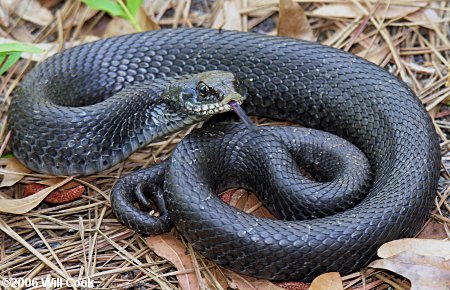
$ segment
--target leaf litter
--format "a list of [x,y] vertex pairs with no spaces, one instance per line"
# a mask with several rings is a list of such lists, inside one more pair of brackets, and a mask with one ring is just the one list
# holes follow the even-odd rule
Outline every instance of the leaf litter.
[[[142,288],[176,289],[197,286],[208,289],[309,289],[376,289],[421,287],[420,280],[407,267],[419,267],[416,272],[426,267],[431,274],[439,274],[434,280],[447,276],[448,256],[428,256],[423,252],[411,252],[411,248],[428,248],[432,243],[431,252],[445,250],[450,234],[450,175],[448,170],[450,161],[448,133],[450,129],[449,86],[449,36],[450,5],[448,1],[379,1],[285,0],[281,1],[271,0],[174,1],[146,0],[136,12],[135,22],[142,30],[202,26],[290,36],[301,39],[312,39],[354,53],[380,65],[407,82],[414,90],[431,115],[437,132],[441,138],[442,164],[442,176],[429,222],[420,235],[422,239],[430,238],[441,239],[437,243],[419,240],[399,241],[401,251],[384,258],[385,265],[376,264],[377,270],[369,268],[343,276],[336,273],[328,273],[317,277],[311,285],[304,283],[274,283],[243,276],[219,267],[197,253],[174,232],[153,238],[152,243],[122,226],[112,215],[108,195],[117,178],[145,166],[150,166],[168,157],[178,142],[195,127],[149,145],[135,153],[126,161],[100,173],[75,180],[86,187],[87,195],[65,204],[51,205],[41,202],[51,190],[65,189],[76,186],[70,177],[61,179],[34,173],[20,166],[9,153],[6,112],[11,99],[13,89],[36,62],[67,47],[109,36],[135,32],[136,26],[123,21],[123,15],[111,15],[106,12],[90,9],[78,1],[48,0],[0,0],[0,43],[29,43],[44,50],[42,54],[22,53],[19,61],[14,63],[2,76],[0,99],[1,141],[0,176],[3,185],[0,189],[1,207],[15,213],[0,213],[0,277],[39,278],[49,275],[94,280],[95,286],[110,289]],[[225,200],[253,214],[272,218],[252,193],[238,190],[222,195]],[[43,183],[51,186],[35,194],[34,198],[22,200],[23,188],[38,183]],[[253,118],[260,125],[275,123],[263,118]]]

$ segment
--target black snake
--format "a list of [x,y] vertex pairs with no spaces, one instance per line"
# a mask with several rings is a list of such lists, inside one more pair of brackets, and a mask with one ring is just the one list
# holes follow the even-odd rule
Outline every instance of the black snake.
[[[352,147],[329,135],[309,129],[290,128],[270,129],[254,132],[235,125],[210,125],[192,134],[168,161],[149,169],[132,174],[119,181],[112,194],[113,210],[120,220],[146,234],[167,230],[171,219],[184,237],[202,254],[224,266],[243,273],[275,280],[307,280],[325,271],[348,272],[359,268],[372,259],[378,246],[389,240],[414,235],[426,220],[437,185],[440,155],[437,136],[429,117],[418,100],[407,86],[382,69],[354,55],[315,43],[255,34],[204,29],[179,29],[155,31],[117,37],[75,47],[54,56],[39,65],[26,77],[13,100],[9,114],[12,131],[10,142],[14,155],[33,170],[55,174],[90,174],[114,165],[148,142],[204,119],[209,115],[192,114],[192,110],[220,111],[229,110],[223,97],[230,92],[216,92],[204,100],[190,99],[204,88],[197,86],[204,75],[195,73],[217,70],[231,72],[235,75],[217,72],[225,87],[230,84],[247,98],[243,105],[249,114],[291,121],[337,134],[357,146],[366,155],[372,174],[371,180],[361,182],[362,188],[371,185],[365,197],[339,197],[337,210],[329,208],[332,195],[318,190],[336,179],[341,186],[356,182],[361,169],[351,169],[354,177],[338,179],[349,158],[364,163],[359,157],[343,158],[338,147]],[[260,192],[268,208],[283,211],[277,216],[287,220],[272,220],[257,218],[225,205],[215,194],[230,186],[247,187]],[[129,190],[152,193],[162,215],[159,220],[134,208],[131,204],[137,199]],[[301,162],[312,164],[312,169],[328,166],[329,172],[315,181],[294,176]],[[307,199],[301,206],[293,203],[300,197],[272,196],[272,191],[294,193]],[[325,150],[321,141],[304,141],[310,135],[339,144]],[[280,145],[278,139],[310,143],[307,147]],[[319,162],[300,156],[304,153],[323,160]],[[298,186],[306,185],[306,192],[294,192]],[[140,227],[147,222],[156,223],[152,228]],[[211,105],[199,108],[197,102],[205,102]],[[167,91],[167,83],[176,84]],[[297,137],[296,131],[307,130]],[[234,75],[241,84],[233,82]],[[180,100],[186,106],[178,107]]]

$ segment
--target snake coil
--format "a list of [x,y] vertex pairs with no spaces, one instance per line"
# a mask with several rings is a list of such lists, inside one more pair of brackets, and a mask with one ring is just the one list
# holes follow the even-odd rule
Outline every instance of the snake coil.
[[[437,136],[429,117],[418,100],[407,86],[382,69],[354,55],[315,43],[255,34],[204,29],[178,29],[155,31],[117,37],[75,47],[52,57],[38,66],[27,76],[11,106],[10,123],[13,129],[10,143],[17,158],[33,169],[58,174],[66,172],[88,174],[117,163],[146,142],[142,132],[157,117],[151,107],[141,110],[145,102],[143,95],[157,95],[160,90],[157,79],[213,70],[231,71],[244,86],[247,97],[243,107],[249,114],[291,121],[339,135],[357,146],[368,158],[373,176],[372,185],[365,198],[352,208],[329,216],[299,221],[285,221],[258,219],[226,206],[214,196],[208,186],[200,188],[192,179],[191,171],[177,161],[192,153],[181,150],[174,155],[170,165],[180,173],[175,178],[169,175],[165,185],[169,214],[176,217],[175,225],[193,246],[206,256],[227,267],[243,273],[275,280],[307,280],[324,271],[348,272],[363,266],[374,257],[377,247],[390,240],[414,235],[426,220],[437,187],[440,155]],[[119,193],[112,198],[116,212],[128,210]],[[121,183],[142,181],[149,178],[147,171],[141,171]],[[157,87],[149,88],[138,85],[154,79]],[[161,175],[165,165],[155,168],[152,174]],[[158,126],[151,129],[158,132],[159,137],[166,133]],[[131,85],[137,85],[137,92],[125,89]]]

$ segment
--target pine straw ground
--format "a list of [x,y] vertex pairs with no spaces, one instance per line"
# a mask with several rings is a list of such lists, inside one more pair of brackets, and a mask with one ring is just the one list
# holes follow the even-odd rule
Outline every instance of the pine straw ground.
[[[441,146],[443,156],[441,185],[435,199],[435,207],[421,236],[447,240],[450,236],[449,193],[450,141],[446,138],[450,127],[448,101],[450,96],[448,52],[450,48],[449,33],[450,6],[447,1],[356,0],[352,1],[312,0],[299,0],[304,11],[283,5],[280,14],[277,0],[188,1],[146,1],[138,15],[138,21],[144,29],[190,26],[218,27],[274,34],[279,19],[281,34],[307,38],[315,37],[322,43],[358,54],[382,66],[410,85],[415,91],[432,117],[437,131],[442,139]],[[145,239],[119,224],[110,211],[109,193],[117,178],[128,173],[153,164],[166,157],[187,132],[183,132],[149,145],[115,167],[90,177],[73,180],[86,186],[87,194],[75,201],[57,207],[43,203],[24,215],[0,214],[0,277],[33,278],[67,276],[93,279],[96,288],[152,288],[175,289],[180,287],[176,275],[189,273],[199,278],[201,287],[223,289],[243,284],[237,276],[224,275],[221,269],[194,252],[185,242],[180,254],[189,253],[194,257],[194,269],[176,269],[172,263],[154,253],[147,245]],[[15,6],[0,0],[0,36],[3,42],[13,39],[24,42],[38,43],[50,53],[88,40],[134,31],[128,23],[118,18],[113,19],[103,12],[87,10],[79,1],[46,0],[39,1],[24,0]],[[5,179],[13,177],[5,169],[12,159],[8,149],[7,111],[12,91],[26,72],[36,64],[27,54],[23,59],[2,76],[0,86],[2,101],[1,109],[0,156],[1,173]],[[366,269],[342,278],[345,289],[409,289],[409,281],[390,272]],[[0,198],[21,198],[24,186],[36,182],[56,183],[54,177],[31,173],[26,175],[12,187],[1,187]],[[268,284],[257,284],[249,279],[250,283],[240,289],[249,289],[252,283],[258,287],[274,287]],[[307,289],[305,284],[290,284],[291,289]],[[250,202],[251,211],[258,207],[258,203]],[[331,3],[340,3],[338,7],[329,7]],[[238,203],[245,204],[246,194]],[[44,55],[34,55],[32,59],[39,59]],[[24,7],[33,7],[28,12]]]

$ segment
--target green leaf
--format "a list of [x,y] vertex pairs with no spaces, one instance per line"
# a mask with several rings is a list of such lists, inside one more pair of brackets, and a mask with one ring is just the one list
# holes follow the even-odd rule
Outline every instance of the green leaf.
[[127,0],[126,2],[126,6],[132,16],[136,16],[137,13],[139,8],[143,1],[144,0]]
[[104,11],[114,16],[118,16],[126,18],[126,14],[124,10],[122,8],[117,2],[110,0],[80,0],[84,3],[91,9]]
[[40,48],[30,44],[18,43],[7,43],[3,44],[0,44],[0,76],[7,70],[16,62],[18,61],[20,57],[22,52],[39,53],[44,52]]
[[7,153],[3,155],[2,154],[1,158],[11,158],[15,156],[11,153]]
[[[6,71],[16,62],[20,59],[21,53],[22,52],[12,52],[10,53],[1,53],[0,56],[0,64],[4,64],[0,67],[0,75],[1,75]],[[6,61],[5,59],[6,57]]]
[[0,44],[0,53],[22,52],[39,53],[43,52],[43,50],[38,47],[35,46],[30,44],[18,43],[6,43],[4,44]]

